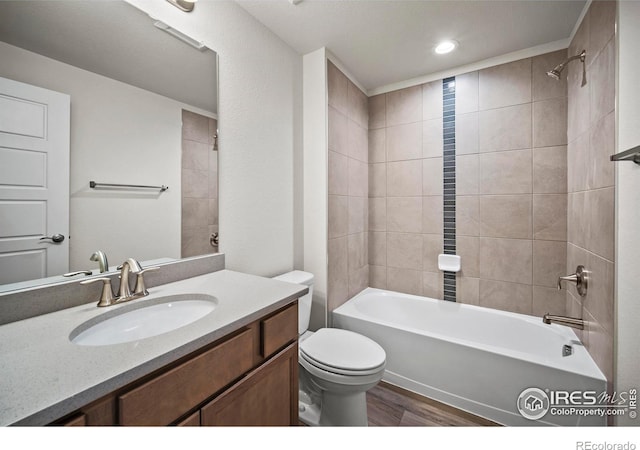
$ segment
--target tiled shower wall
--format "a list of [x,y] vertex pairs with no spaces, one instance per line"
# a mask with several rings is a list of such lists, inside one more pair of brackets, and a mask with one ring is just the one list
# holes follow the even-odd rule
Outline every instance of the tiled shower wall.
[[217,126],[217,120],[188,111],[182,110],[182,207],[181,230],[181,258],[218,252],[218,248],[210,244],[211,233],[218,232],[218,166],[217,149],[213,149]]
[[335,309],[349,298],[368,286],[369,276],[367,233],[368,229],[368,215],[367,198],[368,194],[367,149],[368,108],[366,95],[329,61],[328,63],[328,250],[328,311]]
[[[457,280],[457,301],[521,313],[541,315],[545,313],[565,314],[564,295],[555,289],[557,277],[564,274],[566,263],[566,130],[567,110],[566,83],[551,80],[545,72],[564,60],[565,50],[456,76],[456,245],[463,264]],[[437,255],[443,252],[442,80],[369,98],[369,244],[370,286],[443,299],[443,276],[437,267]]]
[[614,163],[608,160],[615,151],[615,73],[616,59],[615,30],[616,2],[606,1],[593,1],[569,48],[569,55],[575,55],[586,49],[587,84],[581,88],[582,74],[582,65],[573,61],[568,67],[568,236],[566,273],[573,273],[578,264],[584,265],[591,273],[587,297],[580,297],[572,286],[568,286],[566,297],[568,315],[585,319],[586,327],[581,337],[592,356],[609,381],[613,381],[614,291]]

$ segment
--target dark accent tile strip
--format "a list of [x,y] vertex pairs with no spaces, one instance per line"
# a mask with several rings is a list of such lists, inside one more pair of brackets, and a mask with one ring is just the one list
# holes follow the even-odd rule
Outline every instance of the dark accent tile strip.
[[[455,200],[456,192],[456,163],[455,159],[456,149],[455,131],[456,127],[455,112],[455,77],[443,79],[443,187],[443,233],[444,241],[443,250],[445,254],[456,254],[456,204]],[[444,286],[443,299],[449,301],[456,301],[456,274],[452,272],[444,272]]]

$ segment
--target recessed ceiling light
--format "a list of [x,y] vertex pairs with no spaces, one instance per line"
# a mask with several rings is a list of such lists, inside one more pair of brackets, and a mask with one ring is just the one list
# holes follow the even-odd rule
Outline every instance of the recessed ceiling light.
[[440,54],[444,54],[449,53],[454,50],[458,46],[458,42],[454,40],[447,40],[439,43],[434,49],[435,53]]

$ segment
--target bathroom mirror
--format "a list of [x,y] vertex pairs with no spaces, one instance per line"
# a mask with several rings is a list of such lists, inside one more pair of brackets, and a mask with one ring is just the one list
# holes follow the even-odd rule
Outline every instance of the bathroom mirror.
[[[104,251],[112,268],[129,257],[155,264],[180,258],[217,252],[217,181],[217,54],[193,37],[154,19],[125,1],[84,2],[62,0],[58,1],[0,1],[0,81],[11,87],[0,93],[0,109],[12,99],[13,80],[25,84],[26,88],[44,89],[68,95],[70,103],[68,172],[42,169],[57,158],[34,151],[19,153],[13,142],[23,134],[0,129],[0,185],[1,205],[10,209],[0,209],[0,274],[0,292],[53,282],[84,279],[85,274],[62,278],[63,273],[82,271],[98,272],[98,261],[89,259],[95,251]],[[68,211],[57,207],[54,214],[68,219],[68,230],[47,227],[45,215],[30,199],[12,197],[15,185],[32,192],[47,188],[56,176],[66,178]],[[52,106],[33,101],[21,101],[27,112],[45,110],[42,141],[58,132],[52,128],[58,121]],[[67,247],[69,265],[55,266],[46,255],[48,249]],[[15,118],[21,114],[5,109],[0,116]],[[104,184],[154,186],[158,189]],[[56,242],[56,233],[64,237],[63,242]],[[8,170],[8,160],[17,165]],[[16,243],[26,243],[17,251]]]

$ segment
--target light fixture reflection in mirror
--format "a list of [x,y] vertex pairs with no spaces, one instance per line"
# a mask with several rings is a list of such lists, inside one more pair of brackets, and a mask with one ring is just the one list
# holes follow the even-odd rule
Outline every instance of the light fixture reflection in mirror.
[[194,10],[195,4],[197,0],[167,0],[167,1],[181,10],[185,12],[190,12]]

